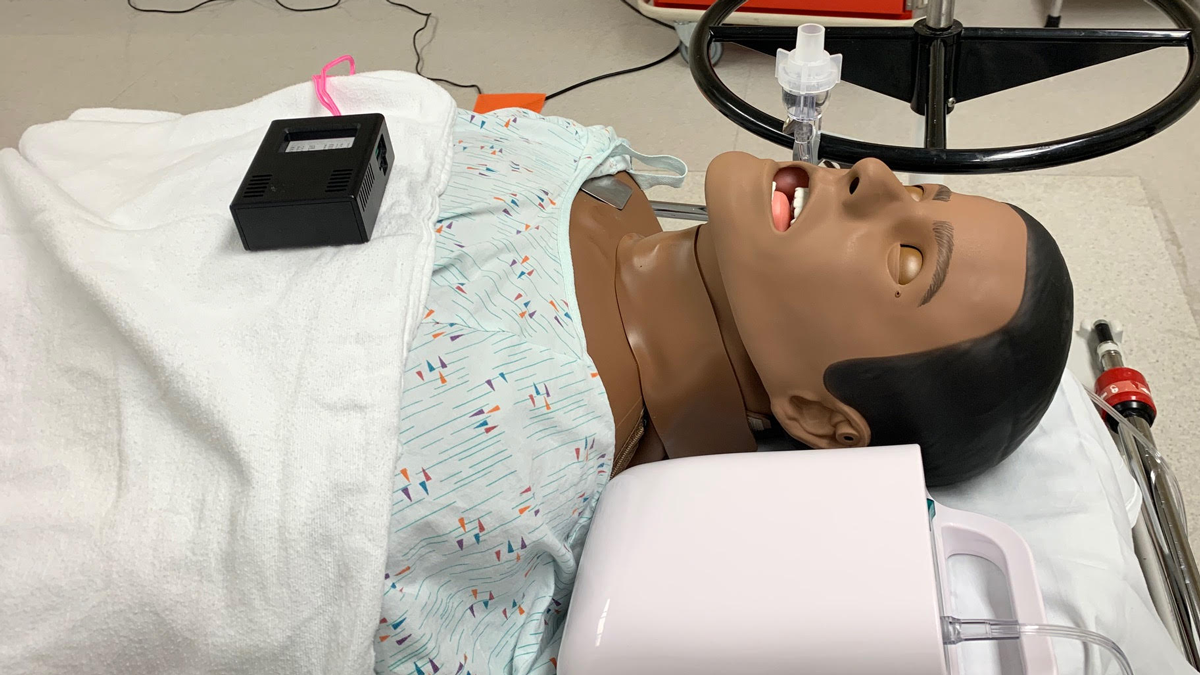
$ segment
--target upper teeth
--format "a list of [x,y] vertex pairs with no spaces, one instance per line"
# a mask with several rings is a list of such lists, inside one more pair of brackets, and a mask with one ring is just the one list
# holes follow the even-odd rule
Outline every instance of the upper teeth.
[[[808,188],[796,187],[793,198],[793,221],[799,216],[807,201],[808,197]],[[776,181],[772,181],[772,194],[777,191],[777,185]]]
[[808,195],[808,189],[804,188],[798,187],[795,192],[793,199],[793,220],[795,220],[800,214],[807,201]]

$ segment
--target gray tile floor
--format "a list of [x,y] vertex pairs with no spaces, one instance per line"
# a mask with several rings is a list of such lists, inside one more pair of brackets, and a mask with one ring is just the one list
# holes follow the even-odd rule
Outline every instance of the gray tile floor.
[[[334,10],[303,14],[285,12],[270,0],[223,0],[186,15],[138,14],[118,0],[0,0],[0,146],[15,145],[27,126],[64,117],[79,107],[151,108],[188,112],[232,105],[306,79],[335,55],[353,53],[362,69],[413,69],[410,36],[423,19],[382,0],[346,0]],[[426,47],[426,74],[479,83],[488,91],[552,91],[595,74],[648,61],[674,47],[675,35],[610,0],[413,0],[438,16],[434,41]],[[1154,229],[1165,246],[1129,247],[1129,258],[1165,271],[1168,276],[1115,275],[1124,298],[1173,294],[1181,311],[1200,317],[1200,169],[1195,160],[1200,139],[1199,111],[1158,136],[1121,153],[1045,172],[1041,175],[1120,178],[1118,182],[1062,180],[1063,186],[1128,185],[1138,209],[1153,211],[1136,226]],[[951,146],[998,146],[1084,133],[1134,115],[1169,92],[1184,70],[1183,50],[1158,50],[960,105],[950,119]],[[673,58],[656,69],[588,86],[548,103],[544,112],[614,127],[642,152],[675,154],[700,171],[715,154],[732,148],[783,158],[787,152],[763,142],[722,119],[699,95],[682,61]],[[913,140],[916,119],[905,105],[849,85],[840,85],[826,114],[827,131],[875,141],[907,145]],[[1160,27],[1168,24],[1153,8],[1135,0],[1067,0],[1064,27]],[[765,110],[779,107],[771,58],[731,47],[718,68],[728,86]],[[1045,15],[1045,0],[959,0],[959,18],[969,25],[1038,26]],[[1186,441],[1197,429],[1189,413],[1200,409],[1194,376],[1177,366],[1164,384],[1177,407],[1174,438]],[[1154,339],[1169,344],[1161,353],[1195,353],[1195,323],[1155,329]],[[1181,478],[1190,502],[1200,503],[1200,459]],[[134,0],[144,5],[180,7],[194,0]],[[1186,442],[1171,451],[1186,468],[1193,464]],[[471,107],[475,95],[467,90],[451,90],[462,107]],[[1027,184],[1043,191],[1057,181],[1028,178]],[[1095,228],[1096,238],[1113,236],[1113,222]],[[319,4],[310,0],[289,0],[297,6]],[[1171,368],[1160,356],[1155,367]]]

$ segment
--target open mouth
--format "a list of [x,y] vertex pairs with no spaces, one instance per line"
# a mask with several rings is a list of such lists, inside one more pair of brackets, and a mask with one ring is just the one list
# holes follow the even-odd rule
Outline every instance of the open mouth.
[[808,201],[809,176],[805,169],[799,166],[785,166],[777,171],[772,180],[771,209],[773,227],[779,232],[786,232],[797,222]]

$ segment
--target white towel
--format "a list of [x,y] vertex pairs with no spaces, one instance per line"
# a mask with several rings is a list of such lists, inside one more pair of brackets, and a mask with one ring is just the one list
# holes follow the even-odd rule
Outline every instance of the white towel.
[[447,93],[424,79],[402,73],[373,73],[331,79],[329,91],[345,113],[384,112],[397,155],[373,237],[366,245],[254,253],[244,251],[227,208],[271,120],[324,114],[307,82],[239,107],[184,116],[144,111],[90,110],[26,131],[18,150],[0,150],[0,673],[366,673],[372,669],[372,636],[379,617],[403,367],[428,288],[438,196],[448,182],[454,105]]

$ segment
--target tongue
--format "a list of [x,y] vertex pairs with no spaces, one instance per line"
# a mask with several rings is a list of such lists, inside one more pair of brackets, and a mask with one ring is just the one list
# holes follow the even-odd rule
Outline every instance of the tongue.
[[774,191],[772,198],[772,216],[774,228],[780,232],[784,232],[789,228],[792,214],[792,209],[787,196],[783,193],[779,191]]

